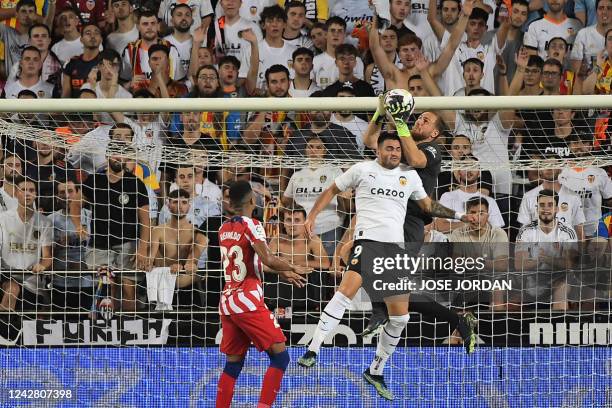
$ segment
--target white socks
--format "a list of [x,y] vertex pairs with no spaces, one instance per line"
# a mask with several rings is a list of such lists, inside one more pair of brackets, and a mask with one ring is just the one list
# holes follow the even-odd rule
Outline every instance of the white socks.
[[309,351],[312,351],[318,354],[322,343],[327,335],[336,328],[343,316],[345,311],[351,303],[351,300],[340,292],[338,290],[334,295],[321,314],[319,321],[311,342],[308,348]]
[[400,316],[390,316],[388,321],[385,325],[379,337],[376,351],[376,355],[370,366],[370,374],[375,375],[382,375],[386,363],[390,356],[393,354],[400,339],[401,334],[409,321],[411,315],[408,314]]

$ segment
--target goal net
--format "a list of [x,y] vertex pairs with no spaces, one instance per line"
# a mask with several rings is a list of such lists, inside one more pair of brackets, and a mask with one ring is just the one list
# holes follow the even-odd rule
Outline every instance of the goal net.
[[[292,359],[276,402],[282,407],[363,406],[612,406],[611,236],[612,232],[612,103],[609,98],[551,97],[460,97],[452,98],[417,98],[410,124],[418,144],[433,120],[445,123],[434,135],[438,150],[428,145],[420,151],[430,161],[441,157],[441,170],[429,195],[450,209],[474,215],[472,224],[421,215],[423,223],[406,236],[425,236],[413,258],[439,260],[430,267],[415,267],[409,275],[412,317],[384,373],[397,400],[385,403],[360,377],[374,356],[377,337],[362,337],[373,304],[382,301],[376,290],[360,290],[337,329],[325,340],[317,366],[306,370],[294,364],[314,334],[319,316],[339,285],[344,269],[350,269],[356,208],[354,191],[341,192],[318,216],[312,239],[306,236],[303,223],[318,196],[357,161],[376,159],[377,130],[367,127],[378,102],[375,98],[111,100],[27,101],[0,103],[0,210],[0,344],[1,406],[39,405],[44,406],[158,406],[214,406],[218,379],[225,360],[218,348],[221,336],[218,307],[225,272],[217,232],[233,211],[228,202],[228,187],[237,180],[250,181],[257,204],[252,217],[262,221],[271,251],[290,262],[314,268],[304,288],[293,287],[271,272],[264,275],[264,299],[285,333]],[[269,359],[252,349],[237,383],[233,406],[255,406]],[[427,309],[433,300],[458,313],[472,313],[477,319],[478,348],[468,356],[453,325],[431,316]],[[382,132],[394,132],[389,118],[382,121]],[[483,261],[482,269],[467,265],[467,258]],[[378,191],[391,200],[397,191]],[[428,123],[419,116],[430,111]],[[367,188],[378,189],[375,180]]]

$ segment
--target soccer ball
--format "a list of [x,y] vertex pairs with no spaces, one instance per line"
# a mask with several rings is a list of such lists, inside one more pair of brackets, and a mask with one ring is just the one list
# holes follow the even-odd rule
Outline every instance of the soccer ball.
[[392,115],[396,115],[406,113],[410,114],[414,108],[414,99],[411,93],[404,89],[394,89],[387,92],[384,97],[385,109],[388,112]]

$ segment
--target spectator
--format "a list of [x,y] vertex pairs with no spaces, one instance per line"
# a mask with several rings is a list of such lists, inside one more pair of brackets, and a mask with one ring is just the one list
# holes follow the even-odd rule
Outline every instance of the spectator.
[[[239,0],[232,0],[234,3],[233,7],[238,8],[240,17],[255,24],[260,24],[261,18],[261,14],[265,7],[272,6],[278,2],[274,0],[249,0],[245,1]],[[218,2],[215,11],[215,16],[221,17],[225,15],[225,7],[222,7],[221,2]]]
[[[261,31],[256,23],[245,18],[240,15],[240,10],[241,0],[220,0],[218,4],[222,7],[222,13],[216,13],[218,19],[214,22],[215,38],[214,48],[218,50],[221,54],[226,56],[230,55],[240,59],[243,51],[245,55],[250,55],[250,44],[242,38],[240,33],[250,29],[255,34],[258,43],[263,37]],[[244,46],[244,51],[241,50]]]
[[[137,112],[135,121],[120,112],[112,112],[111,117],[118,123],[124,123],[130,126],[134,131],[133,146],[139,149],[144,149],[145,153],[140,154],[141,159],[156,172],[159,170],[164,142],[164,135],[169,121],[169,117],[168,113],[145,113]],[[162,97],[168,97],[167,90],[159,71],[155,73],[155,80],[162,90]],[[134,98],[154,98],[154,95],[149,91],[144,89],[134,93]]]
[[[296,127],[293,121],[293,114],[282,112],[256,112],[249,115],[247,126],[242,136],[245,144],[251,149],[266,154],[282,154],[290,138]],[[278,98],[284,98],[288,97],[290,73],[288,69],[282,65],[274,65],[266,71],[265,76],[267,84],[268,96]]]
[[1,161],[2,165],[2,185],[0,188],[0,213],[17,209],[19,204],[17,194],[18,189],[15,182],[17,180],[22,177],[22,161],[16,154],[6,154]]
[[98,26],[102,31],[106,31],[106,20],[105,11],[106,4],[96,2],[93,4],[86,2],[76,2],[69,0],[57,0],[57,10],[64,10],[68,7],[74,8],[80,25],[84,25],[93,24]]
[[[482,197],[488,202],[490,215],[489,222],[496,227],[504,227],[504,221],[502,217],[497,203],[491,198],[482,194],[479,187],[479,171],[475,170],[459,170],[458,178],[460,183],[458,189],[444,193],[440,198],[440,204],[459,212],[465,212],[465,203],[469,200],[475,197]],[[435,221],[435,226],[437,230],[444,233],[449,233],[462,226],[462,222],[437,218]]]
[[251,43],[250,52],[254,53],[257,49],[258,61],[257,73],[255,75],[255,69],[251,69],[251,61],[257,61],[251,55],[247,53],[247,49],[242,49],[240,60],[241,60],[241,66],[239,76],[241,78],[247,78],[247,91],[251,94],[256,93],[261,94],[265,90],[266,80],[264,75],[268,68],[274,65],[283,65],[290,68],[292,63],[292,55],[296,48],[283,39],[283,33],[287,20],[287,14],[280,6],[276,5],[270,7],[266,7],[261,14],[261,19],[264,29],[264,39],[257,42],[254,41],[256,37],[251,30],[248,39],[244,32],[242,37]]
[[[475,259],[482,256],[485,260],[483,269],[471,278],[482,279],[487,277],[492,278],[508,271],[509,265],[509,242],[507,234],[499,227],[491,225],[489,221],[489,202],[481,197],[475,197],[468,200],[465,204],[467,214],[476,215],[476,221],[461,226],[450,234],[449,242],[456,243],[453,247],[453,255]],[[505,310],[504,291],[493,291],[490,300],[490,306],[492,310]]]
[[[332,124],[338,125],[347,129],[352,135],[358,148],[359,154],[363,155],[364,153],[365,145],[363,139],[364,134],[368,126],[368,122],[358,117],[351,111],[339,111],[332,113],[330,120]],[[355,97],[357,96],[354,88],[347,83],[347,84],[338,91],[336,97]]]
[[222,192],[219,186],[210,181],[205,173],[204,169],[198,167],[194,167],[192,172],[184,169],[189,169],[189,167],[179,166],[175,177],[175,181],[170,186],[169,191],[171,192],[178,189],[189,191],[193,190],[194,197],[203,197],[207,202],[215,203],[218,207],[218,212],[221,213]]
[[583,94],[610,94],[612,85],[612,28],[607,30],[605,37],[605,49],[597,54],[596,62],[593,66],[593,70],[585,80],[583,84]]
[[[175,182],[180,190],[186,191],[190,197],[190,207],[186,214],[186,219],[193,225],[198,226],[203,224],[208,217],[213,216],[217,216],[221,214],[220,201],[209,201],[201,195],[197,194],[195,178],[195,169],[193,165],[189,164],[180,164],[176,170],[176,175]],[[160,210],[159,221],[160,224],[166,223],[170,218],[171,214],[167,205]]]
[[[560,37],[556,37],[550,40],[546,48],[547,52],[547,59],[544,65],[548,65],[551,61],[558,61],[561,65],[561,74],[559,84],[559,94],[564,95],[570,95],[574,93],[574,83],[578,84],[577,88],[582,89],[581,76],[576,76],[574,71],[564,68],[566,64],[565,58],[569,49],[569,45],[566,40]],[[556,84],[551,83],[552,90],[556,89]]]
[[306,21],[306,6],[303,2],[292,0],[285,4],[284,8],[287,14],[287,24],[283,33],[283,39],[289,44],[297,49],[303,47],[313,50],[313,41],[310,39],[305,30]]
[[[446,33],[452,32],[459,19],[461,8],[461,0],[441,0],[439,10],[437,0],[430,0],[427,12],[427,21],[431,28],[431,32],[424,36],[422,49],[424,54],[429,61],[434,61],[438,59],[441,53],[441,43]],[[438,20],[438,13],[440,16],[440,20]]]
[[[28,32],[29,38],[29,45],[35,47],[41,52],[42,68],[42,72],[41,76],[42,80],[50,83],[54,85],[59,84],[62,65],[57,56],[52,51],[48,50],[51,43],[50,30],[46,25],[38,23],[31,26]],[[19,62],[14,64],[9,75],[9,80],[15,80],[19,74]]]
[[[0,305],[0,309],[6,311],[14,311],[17,299],[21,291],[21,284],[30,292],[37,294],[42,291],[44,285],[38,274],[46,270],[51,269],[53,260],[52,249],[52,229],[48,219],[38,212],[35,207],[36,195],[36,185],[32,180],[24,178],[18,178],[13,181],[16,188],[15,193],[18,204],[17,208],[0,213],[0,267],[9,273],[3,275],[2,289],[4,293]],[[25,273],[28,269],[32,273]]]
[[464,87],[457,90],[453,96],[466,96],[473,90],[481,88],[481,81],[484,75],[483,68],[484,70],[484,63],[480,59],[476,58],[470,58],[462,63],[463,71],[463,78],[465,85]]
[[[147,270],[150,234],[149,200],[145,184],[134,175],[125,171],[125,159],[119,156],[113,156],[109,148],[108,165],[105,172],[89,175],[83,186],[83,194],[86,205],[92,210],[92,217],[90,246],[85,259],[89,269],[109,267],[114,269],[122,290],[121,306],[123,311],[136,311],[136,283],[142,280],[142,276],[133,272],[134,268]],[[112,285],[113,298],[118,299],[116,285]],[[135,263],[133,261],[136,254]]]
[[189,9],[194,17],[190,19],[193,23],[184,32],[193,32],[201,27],[204,32],[208,30],[214,14],[210,0],[190,0],[186,2],[178,0],[163,0],[159,6],[158,17],[161,21],[162,31],[166,32],[168,28],[176,30],[179,19],[174,16],[175,10],[181,5]]
[[206,251],[208,240],[205,235],[190,222],[189,214],[193,205],[190,201],[190,195],[187,191],[180,189],[169,193],[166,207],[168,214],[165,222],[152,229],[150,255],[152,268],[159,267],[169,267],[172,274],[176,274],[176,288],[182,288],[190,286],[194,283],[198,266],[198,261]]
[[577,112],[570,109],[554,109],[552,112],[552,120],[551,127],[542,128],[543,134],[538,132],[524,137],[521,147],[522,151],[530,158],[534,158],[538,156],[550,157],[569,158],[571,153],[569,146],[569,141],[572,135],[586,131],[592,133],[586,126],[583,121],[576,117]]
[[605,213],[600,220],[598,226],[597,235],[591,244],[592,248],[591,253],[598,264],[606,266],[606,263],[609,267],[612,254],[612,212]]
[[[99,58],[97,69],[93,72],[100,73],[96,75],[98,80],[94,83],[89,82],[82,85],[81,89],[92,89],[95,93],[97,99],[127,99],[132,98],[132,94],[119,84],[119,73],[121,66],[121,59],[119,54],[113,49],[108,49],[101,52]],[[103,123],[112,123],[114,119],[107,113],[100,113],[99,120]],[[94,79],[91,74],[89,79]]]
[[[171,139],[171,143],[177,147],[188,148],[196,150],[209,151],[216,151],[227,150],[229,147],[229,141],[222,137],[222,133],[217,136],[217,129],[220,127],[219,118],[216,113],[188,112],[181,112],[180,117],[182,125],[182,131],[179,136],[175,136]],[[204,121],[201,119],[204,115]]]
[[[19,0],[15,8],[16,12],[16,29],[4,24],[0,24],[0,34],[4,47],[5,52],[4,59],[4,75],[10,74],[10,69],[19,61],[22,51],[28,44],[28,36],[29,28],[37,21],[36,10],[36,5],[34,0]],[[51,27],[53,16],[55,12],[55,3],[50,2],[47,14],[43,21],[46,26]]]
[[538,221],[538,209],[537,202],[540,191],[549,190],[554,192],[558,197],[560,203],[556,213],[556,219],[564,224],[573,228],[576,232],[578,241],[582,241],[584,238],[583,226],[585,218],[580,197],[566,187],[562,186],[558,178],[562,170],[557,168],[548,168],[538,171],[539,179],[543,180],[541,184],[533,189],[525,193],[522,199],[519,210],[517,220],[523,226],[530,224]]
[[397,34],[398,38],[400,38],[407,34],[411,34],[415,35],[414,31],[413,31],[404,24],[406,20],[410,14],[411,4],[411,0],[390,0],[390,4],[389,9],[391,21],[390,20],[391,25],[397,30]]
[[[345,42],[347,25],[345,21],[339,17],[335,16],[326,21],[327,34],[326,49],[320,54],[316,56],[313,61],[313,73],[315,81],[320,88],[324,89],[336,81],[339,76],[338,70],[336,49]],[[357,55],[353,66],[354,76],[358,79],[363,79],[364,73],[364,65],[362,60]]]
[[506,45],[501,54],[503,60],[507,68],[506,74],[508,78],[513,78],[517,67],[515,60],[515,57],[523,46],[525,33],[523,28],[528,18],[529,10],[529,0],[513,0],[510,16],[510,27],[507,36]]
[[[216,60],[211,49],[201,45],[205,38],[206,33],[199,29],[195,31],[192,37],[192,45],[189,68],[189,78],[186,82],[186,85],[191,89],[194,83],[198,81],[195,80],[195,75],[198,69],[205,65],[215,65]],[[238,70],[241,63],[236,59],[238,62]]]
[[323,96],[336,96],[340,90],[348,83],[351,84],[356,96],[361,97],[373,96],[375,95],[371,85],[362,79],[363,75],[359,78],[354,74],[360,61],[357,49],[353,46],[349,44],[342,44],[336,47],[335,71],[337,80],[331,83],[323,89]]
[[557,37],[563,37],[569,44],[573,45],[575,37],[582,26],[581,21],[566,16],[564,9],[567,0],[550,0],[548,3],[549,9],[544,18],[534,21],[529,24],[529,28],[524,38],[524,45],[542,58],[546,58],[546,46],[551,39]]
[[[397,52],[398,44],[398,37],[397,30],[393,27],[387,27],[380,36],[380,46],[385,53],[388,61],[400,69],[402,66]],[[384,78],[380,69],[374,61],[365,68],[365,81],[371,85],[376,95],[382,94],[386,89]]]
[[579,72],[582,64],[592,68],[597,60],[597,54],[605,49],[605,35],[608,29],[612,28],[612,0],[596,0],[596,24],[586,26],[579,31],[576,37],[571,53],[571,69],[575,72]]
[[57,55],[62,65],[64,65],[74,57],[78,56],[84,53],[84,45],[81,39],[81,33],[79,30],[80,22],[78,12],[71,5],[67,8],[63,9],[59,15],[58,19],[62,29],[62,39],[53,45],[51,49],[52,52]]
[[[148,49],[149,60],[149,64],[151,71],[152,78],[141,83],[143,85],[148,82],[148,89],[156,98],[167,97],[173,98],[184,97],[188,94],[188,88],[182,82],[172,79],[171,75],[171,53],[173,49],[161,44],[154,44]],[[159,85],[163,83],[165,85]]]
[[135,22],[134,7],[131,2],[133,0],[111,0],[111,5],[112,15],[117,23],[117,28],[107,36],[105,44],[107,49],[110,48],[121,54],[128,44],[139,39],[139,32]]
[[317,0],[309,2],[305,2],[301,0],[294,1],[278,0],[278,4],[282,7],[288,9],[290,4],[295,3],[302,3],[306,5],[306,10],[305,19],[306,17],[305,25],[310,29],[317,24],[323,24],[329,17],[329,6],[327,1],[323,1]]
[[122,69],[120,77],[125,81],[130,81],[130,85],[127,88],[133,91],[143,88],[145,88],[149,85],[149,81],[153,76],[153,71],[149,63],[150,54],[150,50],[153,45],[158,44],[168,47],[169,51],[169,74],[170,78],[180,80],[187,74],[182,69],[177,49],[165,40],[158,38],[159,24],[155,14],[147,11],[140,14],[138,20],[138,30],[140,35],[140,39],[130,43],[123,51],[122,58]]
[[[336,178],[343,173],[340,167],[322,162],[327,153],[323,140],[317,136],[313,136],[308,139],[305,153],[310,165],[293,173],[282,196],[282,203],[285,208],[293,208],[297,205],[304,208],[307,213],[311,211],[318,196],[333,183]],[[342,236],[342,226],[344,222],[345,209],[346,200],[350,201],[350,197],[345,194],[339,197],[335,197],[330,204],[322,211],[317,219],[313,230],[321,239],[327,254],[334,254],[336,245]]]
[[[192,10],[188,4],[184,3],[172,4],[171,15],[171,21],[172,33],[163,38],[177,49],[182,72],[187,73],[189,70],[192,53],[193,38],[189,30],[196,25],[192,16]],[[207,24],[211,23],[209,15]]]
[[71,58],[65,66],[62,81],[62,98],[78,98],[81,87],[86,82],[92,70],[97,76],[97,66],[99,62],[102,40],[102,34],[99,27],[92,24],[83,26],[81,40],[83,47],[83,54]]
[[[584,236],[588,239],[596,235],[597,224],[602,215],[602,204],[608,200],[606,207],[610,207],[609,202],[612,197],[612,181],[603,168],[587,167],[580,165],[580,167],[568,166],[564,168],[558,178],[560,184],[576,194],[581,198],[585,218],[584,231]],[[583,144],[579,137],[574,137],[570,143],[570,148],[575,156],[579,158],[588,155],[589,151],[584,151],[584,146],[580,150],[571,143],[575,140],[577,145]]]
[[542,95],[544,91],[541,89],[542,73],[544,62],[538,55],[531,55],[528,59],[526,66],[524,67],[517,63],[517,68],[513,80],[521,81],[523,85],[518,95],[526,96],[533,95]]
[[315,22],[309,32],[309,36],[312,41],[315,54],[317,55],[325,52],[327,48],[327,24],[320,22]]
[[[76,180],[76,174],[71,165],[64,160],[64,150],[60,147],[54,147],[44,142],[44,139],[33,142],[33,148],[36,156],[26,162],[25,171],[25,176],[35,182],[38,188],[37,192],[38,202],[38,209],[46,214],[52,213],[54,210],[53,193],[54,195],[55,182],[62,180]],[[42,133],[41,136],[49,138],[51,135]]]
[[328,269],[330,265],[330,260],[321,240],[316,234],[311,237],[307,237],[304,225],[306,218],[306,212],[304,208],[298,206],[283,209],[282,213],[283,217],[283,225],[285,233],[271,239],[270,248],[272,252],[281,257],[292,260],[295,265],[308,266],[317,270]]
[[[550,302],[546,299],[542,299],[545,293],[552,291],[552,310],[567,310],[568,306],[567,301],[568,288],[566,272],[555,272],[561,270],[571,268],[574,264],[574,259],[577,253],[576,248],[577,236],[575,231],[569,226],[557,220],[558,197],[552,190],[541,190],[537,196],[538,220],[521,228],[516,239],[515,260],[515,269],[523,274],[523,295],[533,296],[536,302]],[[556,271],[546,274],[540,271]]]
[[[459,162],[465,160],[476,160],[472,154],[472,145],[470,139],[464,135],[458,134],[452,138],[450,146],[450,155],[453,161]],[[459,175],[459,170],[443,171],[438,175],[438,179],[436,193],[436,197],[440,197],[446,192],[454,190],[460,186]],[[493,191],[492,182],[492,177],[490,171],[486,170],[480,170],[480,177],[479,190],[483,195],[492,196]]]
[[289,94],[293,97],[308,97],[320,89],[312,78],[314,53],[309,48],[302,47],[295,50],[292,55],[292,65],[295,75],[294,79],[291,80]]
[[38,48],[31,46],[27,46],[23,51],[19,64],[19,71],[15,80],[7,82],[2,93],[2,98],[11,99],[17,99],[20,92],[27,90],[34,92],[39,98],[52,98],[53,86],[49,83],[43,80],[41,76],[42,70],[42,64],[41,53]]

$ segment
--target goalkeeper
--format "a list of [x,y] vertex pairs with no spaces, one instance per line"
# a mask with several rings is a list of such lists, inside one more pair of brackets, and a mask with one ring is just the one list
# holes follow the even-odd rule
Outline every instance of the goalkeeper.
[[[432,197],[441,167],[441,152],[436,140],[445,133],[446,127],[440,115],[429,111],[421,113],[418,118],[413,114],[414,104],[412,96],[405,90],[393,90],[380,97],[379,105],[364,137],[364,142],[367,147],[374,149],[382,129],[383,121],[387,115],[392,119],[401,142],[403,160],[415,168],[422,181],[425,192]],[[421,294],[412,294],[410,298],[410,309],[421,314],[431,316],[442,321],[448,321],[452,332],[457,328],[462,338],[466,351],[469,355],[474,351],[476,340],[474,332],[475,318],[469,313],[462,316]],[[404,238],[407,248],[416,256],[424,240],[424,227],[433,221],[431,216],[424,213],[414,201],[409,201],[404,223]],[[388,319],[387,310],[384,303],[373,303],[372,315],[362,336],[371,336],[379,332]],[[411,131],[408,126],[409,121],[414,123]]]

